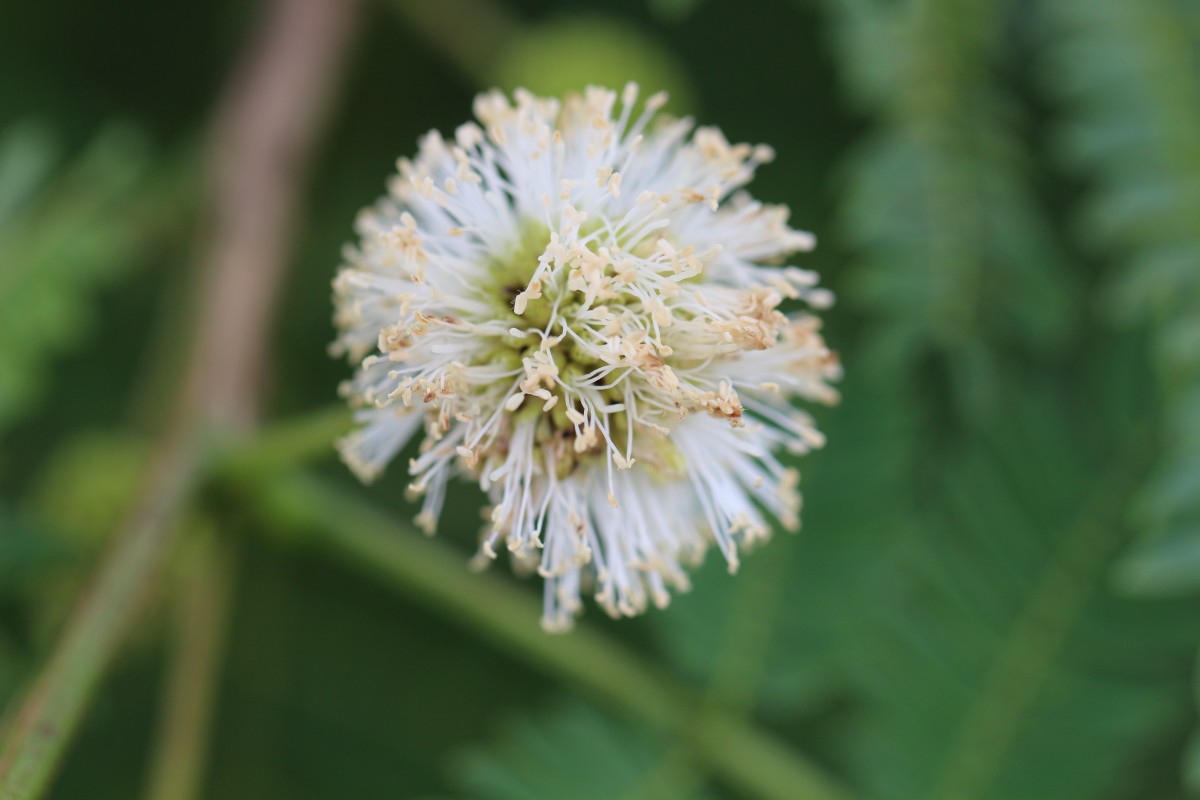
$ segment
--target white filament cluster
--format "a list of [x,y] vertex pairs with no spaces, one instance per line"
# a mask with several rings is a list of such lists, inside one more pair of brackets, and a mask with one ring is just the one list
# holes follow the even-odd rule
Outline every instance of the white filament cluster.
[[767,536],[771,517],[791,528],[798,524],[798,476],[775,456],[781,449],[800,454],[823,443],[809,416],[791,407],[795,397],[831,404],[839,367],[810,312],[785,315],[778,308],[788,298],[817,309],[832,301],[812,272],[784,265],[791,254],[813,247],[811,235],[787,227],[787,208],[762,205],[740,190],[772,153],[766,146],[731,145],[718,130],[655,115],[665,98],[656,94],[636,109],[637,89],[631,84],[620,94],[594,87],[562,101],[489,92],[475,100],[476,121],[459,127],[451,142],[434,132],[423,138],[416,160],[401,160],[387,196],[357,219],[358,245],[347,248],[335,285],[337,353],[361,365],[345,391],[359,407],[359,429],[341,444],[345,461],[369,481],[423,428],[421,451],[410,463],[411,491],[425,500],[417,521],[432,533],[450,478],[462,474],[478,481],[492,502],[480,556],[493,559],[498,544],[545,577],[545,627],[569,628],[586,590],[612,615],[633,615],[668,602],[668,587],[687,588],[686,571],[714,541],[733,570],[739,544]]

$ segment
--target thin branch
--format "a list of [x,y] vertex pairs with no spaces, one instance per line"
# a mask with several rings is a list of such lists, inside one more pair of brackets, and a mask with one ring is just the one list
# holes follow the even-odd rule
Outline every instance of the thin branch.
[[252,42],[218,111],[213,133],[211,232],[199,318],[183,413],[222,425],[249,427],[256,417],[275,296],[280,285],[297,204],[308,165],[348,40],[356,3],[349,0],[274,0],[258,39]]
[[151,800],[193,800],[201,796],[201,784],[212,719],[213,700],[217,687],[232,587],[233,558],[230,543],[210,534],[197,539],[183,568],[186,572],[175,586],[176,593],[172,617],[174,638],[161,718],[147,796]]
[[205,282],[194,330],[194,348],[179,406],[157,452],[135,510],[73,613],[50,658],[12,716],[12,726],[0,755],[0,800],[28,800],[42,795],[99,684],[107,671],[146,591],[155,584],[178,526],[173,524],[192,492],[208,456],[207,441],[214,432],[249,428],[254,420],[273,302],[280,282],[288,232],[315,135],[349,37],[356,4],[346,0],[275,0],[259,35],[251,43],[217,114],[213,142],[212,243],[200,261]]
[[352,430],[352,411],[344,403],[334,406],[279,421],[273,421],[247,442],[240,443],[222,453],[216,471],[225,476],[268,476],[334,453],[334,442]]
[[470,575],[461,559],[441,545],[413,531],[404,531],[396,521],[352,496],[302,476],[292,475],[249,485],[248,498],[271,523],[266,530],[329,553],[432,606],[513,655],[580,688],[643,723],[675,735],[694,754],[697,763],[739,790],[740,795],[768,800],[848,800],[852,794],[819,765],[722,708],[703,708],[693,697],[641,659],[599,633],[582,626],[566,637],[547,636],[536,623],[541,611],[536,599],[494,575]]
[[187,501],[196,480],[202,455],[194,437],[181,438],[179,434],[163,444],[152,462],[151,475],[142,500],[87,591],[83,594],[52,654],[16,712],[0,758],[0,800],[27,800],[42,796],[63,753],[141,602],[153,576],[157,575],[179,507]]

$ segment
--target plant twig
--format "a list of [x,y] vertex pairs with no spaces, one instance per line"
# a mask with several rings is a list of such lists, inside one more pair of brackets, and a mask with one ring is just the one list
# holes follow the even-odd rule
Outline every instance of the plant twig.
[[502,649],[582,689],[647,724],[678,736],[704,767],[748,796],[772,800],[848,800],[852,794],[818,765],[721,708],[705,709],[651,666],[595,631],[582,626],[564,638],[545,635],[536,622],[541,612],[535,599],[494,575],[470,575],[463,560],[443,546],[409,529],[346,493],[299,475],[290,475],[248,486],[261,514],[272,522],[268,530],[320,549],[378,576],[389,584],[440,610]]
[[212,720],[213,697],[216,691],[231,591],[232,555],[230,544],[209,534],[196,539],[182,568],[185,572],[176,586],[175,608],[172,615],[174,638],[161,718],[147,796],[148,800],[193,800],[201,796],[201,780]]
[[159,566],[179,507],[191,493],[202,459],[201,448],[194,437],[172,439],[165,443],[152,461],[151,474],[141,502],[87,590],[83,594],[51,656],[15,713],[0,756],[0,799],[5,800],[26,800],[42,795],[67,744],[77,728],[87,706]]
[[203,291],[182,413],[223,425],[250,428],[256,417],[275,296],[280,285],[299,194],[347,44],[357,3],[352,0],[274,0],[257,40],[251,42],[218,111],[213,131],[211,225]]
[[356,4],[348,0],[275,0],[258,37],[252,40],[217,113],[212,148],[211,243],[200,260],[204,282],[194,330],[194,348],[178,406],[131,517],[73,613],[50,658],[17,708],[0,757],[0,800],[28,800],[42,795],[94,692],[110,666],[143,594],[155,583],[177,527],[173,523],[202,473],[212,433],[250,428],[255,417],[272,305],[281,279],[287,234],[295,209],[295,198],[348,39]]
[[319,457],[334,454],[334,441],[350,432],[352,425],[352,413],[343,403],[334,407],[326,408],[280,421],[273,421],[248,441],[239,443],[222,453],[216,471],[225,476],[263,477],[294,468]]

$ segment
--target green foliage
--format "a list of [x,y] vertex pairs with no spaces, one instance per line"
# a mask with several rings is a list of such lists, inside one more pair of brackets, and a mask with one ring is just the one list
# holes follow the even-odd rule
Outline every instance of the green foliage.
[[704,0],[648,0],[648,6],[652,13],[665,20],[676,21],[686,18],[696,11],[696,7]]
[[[1188,660],[1194,608],[1166,608],[1114,598],[1106,586],[1112,556],[1129,535],[1120,521],[1133,475],[1109,487],[1094,464],[1111,462],[1118,473],[1134,471],[1136,440],[1110,399],[1092,398],[1083,409],[1055,376],[1076,358],[1069,350],[1084,334],[1082,294],[1045,211],[1037,208],[1008,92],[996,72],[1013,69],[1007,3],[839,3],[840,45],[855,95],[882,123],[861,148],[849,176],[844,219],[851,242],[864,257],[858,285],[862,302],[884,322],[870,342],[888,366],[907,368],[916,401],[946,379],[952,407],[968,419],[969,448],[946,436],[956,423],[934,407],[914,417],[921,444],[910,450],[910,495],[886,551],[895,565],[870,605],[877,619],[853,634],[865,644],[851,650],[855,697],[868,698],[848,734],[855,767],[877,797],[1008,798],[1125,796],[1119,779],[1166,728],[1182,722],[1177,699]],[[1088,72],[1111,119],[1129,119],[1130,109],[1114,102],[1109,73],[1093,72],[1073,60],[1073,71]],[[1117,434],[1096,463],[1077,457],[1090,442],[1074,440],[1076,425]],[[1102,749],[1115,755],[1104,761],[1083,756]],[[1107,666],[1132,650],[1119,672]],[[1056,4],[1069,9],[1093,9],[1092,4]],[[1112,44],[1094,51],[1111,60]]]
[[[744,723],[780,764],[803,763],[860,800],[1180,800],[1200,779],[1195,652],[1200,626],[1200,13],[1194,0],[859,0],[760,4],[733,20],[725,4],[687,0],[563,7],[543,0],[477,0],[478,19],[437,17],[441,4],[414,2],[385,25],[367,24],[291,249],[295,256],[267,376],[271,412],[328,406],[340,371],[326,358],[329,281],[352,217],[423,130],[461,123],[476,88],[522,84],[543,92],[636,79],[741,140],[768,140],[780,157],[762,176],[765,197],[805,209],[822,246],[807,260],[839,296],[827,331],[847,368],[843,404],[820,415],[829,446],[792,464],[803,472],[804,528],[746,554],[735,578],[715,552],[665,611],[613,624],[591,607],[576,634],[549,640],[531,628],[541,587],[497,571],[481,578],[464,572],[477,527],[476,492],[455,494],[444,533],[428,542],[403,525],[402,474],[369,492],[389,513],[363,512],[353,491],[329,487],[344,471],[291,486],[292,506],[264,488],[308,453],[327,453],[335,418],[289,426],[224,471],[228,483],[202,495],[203,517],[243,544],[204,797],[245,800],[459,796],[476,800],[656,800],[791,796],[790,785],[745,787],[715,765],[748,752],[703,735],[716,718]],[[101,436],[72,413],[84,399],[119,408],[129,387],[109,376],[148,335],[147,315],[182,318],[191,298],[175,284],[134,314],[101,313],[100,302],[141,288],[149,260],[187,261],[186,237],[158,236],[181,201],[161,188],[169,171],[131,130],[108,122],[117,112],[166,140],[195,138],[247,17],[236,3],[194,6],[195,26],[149,37],[142,0],[122,0],[119,18],[94,44],[138,67],[97,59],[54,13],[26,3],[0,8],[0,120],[45,107],[48,125],[11,124],[0,137],[0,432],[6,435],[0,504],[0,697],[28,681],[97,548],[125,509],[149,445],[118,426]],[[158,702],[154,649],[138,647],[101,694],[52,794],[63,800],[138,796]],[[175,374],[173,342],[147,348],[147,371]],[[758,41],[788,32],[787,72]],[[21,32],[60,45],[56,59],[36,58]],[[50,131],[92,142],[71,156]],[[256,540],[263,515],[286,535]],[[101,367],[70,371],[67,358]]]
[[[1112,556],[1129,534],[1115,518],[1130,490],[1129,441],[1115,443],[1109,469],[1098,475],[1076,453],[1065,414],[1050,398],[1013,396],[1003,396],[1010,414],[995,433],[979,435],[968,449],[945,455],[915,525],[893,540],[893,590],[873,603],[877,617],[849,668],[857,675],[868,701],[850,735],[859,772],[870,779],[877,797],[1057,798],[1126,796],[1120,780],[1156,743],[1161,730],[1187,718],[1178,701],[1190,663],[1196,607],[1156,605],[1114,597],[1107,578]],[[1108,752],[1107,759],[1086,758],[1091,752]]]
[[[880,545],[902,534],[916,521],[908,515],[905,478],[913,421],[898,413],[883,413],[871,395],[878,389],[852,373],[843,387],[846,399],[835,411],[825,414],[821,425],[833,443],[826,450],[793,462],[801,472],[804,495],[803,530],[795,534],[777,530],[771,543],[745,557],[737,577],[729,577],[721,558],[713,557],[696,573],[693,591],[674,598],[668,611],[648,618],[665,657],[699,685],[707,686],[724,702],[755,709],[779,722],[818,713],[848,689],[846,665],[860,654],[864,616],[881,587],[886,565],[879,557]],[[889,509],[886,515],[875,513],[875,502]]]
[[50,460],[41,476],[33,498],[33,506],[41,517],[64,535],[96,550],[128,512],[130,503],[140,482],[149,456],[149,446],[143,439],[122,434],[107,432],[80,434]]
[[[1084,4],[1053,4],[1045,14],[1055,39],[1046,56],[1045,83],[1066,108],[1060,147],[1069,164],[1091,177],[1082,234],[1121,265],[1105,299],[1112,318],[1147,329],[1149,352],[1162,400],[1157,420],[1162,444],[1153,471],[1135,507],[1134,518],[1150,536],[1124,561],[1118,574],[1123,586],[1142,593],[1167,594],[1200,589],[1200,227],[1200,102],[1200,35],[1194,3],[1188,18],[1185,3],[1161,0],[1133,3],[1103,0]],[[1190,786],[1200,792],[1199,748],[1193,745],[1183,771]]]
[[1164,399],[1161,421],[1163,448],[1159,462],[1137,508],[1140,522],[1158,533],[1126,566],[1124,579],[1138,589],[1169,591],[1200,586],[1200,357],[1200,190],[1200,36],[1195,25],[1180,24],[1178,3],[1166,0],[1131,3],[1104,0],[1083,4],[1057,4],[1048,16],[1057,37],[1047,56],[1046,83],[1068,107],[1061,148],[1072,165],[1093,175],[1082,234],[1121,264],[1107,298],[1112,314],[1122,321],[1143,324],[1151,334],[1151,358]]
[[590,84],[621,87],[630,80],[637,81],[646,95],[665,89],[672,95],[669,110],[677,114],[689,111],[694,107],[694,91],[686,74],[670,51],[641,29],[617,19],[571,17],[548,22],[516,33],[499,57],[494,69],[494,79],[498,86],[507,89],[522,87],[544,95],[557,96],[569,91],[578,91]]
[[49,378],[49,358],[81,343],[89,331],[93,293],[137,263],[147,208],[131,206],[147,175],[149,156],[142,138],[126,127],[113,127],[98,135],[85,151],[63,169],[52,136],[38,124],[26,123],[9,128],[0,138],[0,311],[0,430],[9,426],[28,410]]
[[53,568],[73,559],[78,553],[65,538],[49,531],[41,521],[31,515],[0,505],[0,530],[3,534],[0,538],[0,600],[17,596],[24,591],[28,591]]
[[1005,377],[1000,360],[1008,348],[1025,357],[1046,355],[1061,348],[1072,329],[1071,285],[1061,252],[1030,183],[1028,157],[1018,138],[1010,93],[995,77],[1005,55],[1004,4],[990,0],[917,0],[913,2],[854,1],[829,3],[848,92],[857,105],[879,124],[851,154],[841,215],[843,228],[857,258],[855,289],[860,308],[872,318],[875,363],[909,372],[931,362],[946,374],[953,404],[960,414],[979,418],[995,410],[995,398]]
[[670,741],[646,735],[635,727],[613,719],[588,706],[574,704],[534,718],[511,721],[492,749],[469,751],[460,757],[454,769],[455,779],[471,797],[480,800],[560,800],[569,796],[573,800],[705,800],[712,797],[698,786],[698,778],[682,752],[674,750]]

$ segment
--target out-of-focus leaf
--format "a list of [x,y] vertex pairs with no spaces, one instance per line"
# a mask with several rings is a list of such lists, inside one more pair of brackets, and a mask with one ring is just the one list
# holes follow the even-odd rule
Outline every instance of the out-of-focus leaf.
[[1189,713],[1182,707],[1200,604],[1132,600],[1113,593],[1108,577],[1113,558],[1128,535],[1119,520],[1129,490],[1119,446],[1101,471],[1076,455],[1068,414],[1054,410],[1055,400],[1025,386],[1021,395],[1006,391],[1003,423],[965,448],[942,456],[941,467],[925,477],[929,493],[913,497],[919,527],[898,529],[884,556],[889,563],[868,606],[872,618],[854,630],[855,644],[845,664],[859,706],[844,738],[857,774],[867,781],[874,797],[992,800],[1147,796],[1148,789],[1128,773],[1158,742],[1162,730],[1185,722]]
[[710,796],[701,786],[701,780],[681,754],[663,741],[615,720],[591,707],[577,704],[560,708],[551,713],[514,721],[490,747],[467,752],[459,760],[454,771],[455,780],[473,800],[685,800],[707,800]]
[[[1121,320],[1145,325],[1151,333],[1151,354],[1163,400],[1161,449],[1156,467],[1145,487],[1133,515],[1148,535],[1123,563],[1118,576],[1123,586],[1150,595],[1200,589],[1200,224],[1200,33],[1193,8],[1190,20],[1180,13],[1187,5],[1167,0],[1126,3],[1116,0],[1098,0],[1086,3],[1050,3],[1045,14],[1053,35],[1045,72],[1046,84],[1067,109],[1061,148],[1067,160],[1093,180],[1084,233],[1122,264],[1107,300],[1111,314]],[[1200,791],[1200,748],[1195,737],[1183,770],[1193,789]]]
[[48,571],[69,562],[79,554],[78,548],[73,547],[67,539],[50,531],[26,514],[21,514],[0,503],[0,597],[13,594],[26,588]]
[[1072,332],[1077,314],[1070,301],[1071,275],[1027,177],[1030,170],[1016,134],[1010,101],[996,78],[1004,29],[1003,4],[989,0],[923,0],[900,3],[838,0],[829,4],[831,16],[838,22],[837,48],[851,95],[880,125],[860,144],[849,162],[841,216],[846,235],[857,255],[855,299],[874,319],[874,365],[887,364],[909,377],[932,359],[948,376],[952,403],[961,416],[982,420],[994,411],[998,385],[1003,379],[999,354],[1009,351],[1041,357],[1060,349]]
[[649,0],[649,7],[655,15],[665,20],[674,21],[681,20],[691,15],[704,0]]
[[113,126],[97,136],[83,155],[51,175],[55,149],[45,131],[35,125],[20,125],[0,136],[0,430],[14,422],[34,401],[46,378],[48,358],[73,346],[86,334],[91,310],[89,304],[96,289],[136,263],[148,222],[161,212],[139,196],[150,168],[150,155],[141,137],[131,129]]
[[[1193,794],[1200,795],[1200,732],[1194,732],[1188,746],[1185,755],[1183,767],[1183,775],[1185,784]],[[1194,697],[1200,706],[1200,659],[1198,657],[1194,683]]]
[[853,658],[866,611],[886,565],[880,543],[890,541],[914,520],[897,514],[909,504],[905,477],[915,425],[909,407],[877,393],[859,373],[851,373],[844,386],[844,402],[821,419],[830,446],[793,463],[801,471],[804,500],[801,532],[775,531],[773,542],[745,555],[737,577],[728,576],[721,558],[711,558],[696,575],[691,592],[676,596],[666,611],[648,616],[664,653],[700,687],[729,679],[728,672],[749,657],[758,660],[737,676],[753,705],[765,716],[779,720],[817,711],[848,689],[845,661]]
[[150,447],[149,443],[141,438],[117,432],[94,432],[80,434],[53,454],[40,477],[33,496],[33,508],[58,531],[89,549],[96,550],[125,516],[144,473]]
[[12,126],[0,139],[0,226],[8,223],[46,178],[58,157],[58,148],[52,134],[41,125],[31,121]]
[[668,90],[671,95],[669,110],[678,113],[690,111],[694,106],[695,94],[685,71],[667,45],[653,39],[645,30],[617,19],[573,16],[551,21],[517,33],[506,45],[495,66],[496,84],[505,89],[521,87],[549,96],[560,96],[567,92],[579,91],[589,84],[620,88],[630,81],[636,81],[646,93]]
[[[58,630],[86,584],[91,566],[130,511],[145,478],[152,443],[139,435],[116,431],[79,432],[52,453],[33,486],[25,511],[55,537],[59,547],[67,548],[75,558],[74,569],[60,569],[46,574],[35,584],[28,586],[28,598],[32,599],[31,627],[35,635],[50,637]],[[178,538],[185,540],[208,537],[213,523],[201,509],[193,509],[174,522],[186,532]],[[156,633],[152,626],[144,626],[130,643],[141,644]]]
[[1200,536],[1196,536],[1194,528],[1186,530],[1160,534],[1136,549],[1134,553],[1123,561],[1118,572],[1118,579],[1123,587],[1131,591],[1158,594],[1185,592],[1200,590]]
[[1173,590],[1186,583],[1200,584],[1200,495],[1200,224],[1200,29],[1181,14],[1187,4],[1164,0],[1128,3],[1117,0],[1098,0],[1086,3],[1048,3],[1044,14],[1050,33],[1044,76],[1048,89],[1065,107],[1060,148],[1066,161],[1092,180],[1083,235],[1121,265],[1107,297],[1110,312],[1119,319],[1148,325],[1152,335],[1152,356],[1165,402],[1161,457],[1136,509],[1138,524],[1168,540],[1147,543],[1145,552],[1135,553],[1123,573],[1127,581],[1143,590]]

